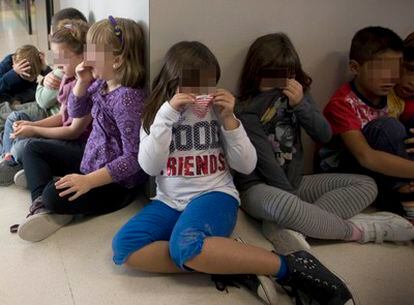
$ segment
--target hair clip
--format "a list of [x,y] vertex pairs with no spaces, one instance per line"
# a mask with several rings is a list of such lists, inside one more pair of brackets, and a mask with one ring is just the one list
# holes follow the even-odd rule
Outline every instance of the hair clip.
[[74,28],[72,24],[64,24],[63,27],[71,31],[72,33],[74,30]]
[[110,22],[114,29],[114,33],[116,37],[117,36],[121,44],[122,46],[123,44],[123,38],[122,31],[120,27],[117,23],[114,17],[110,15],[109,14],[108,18]]

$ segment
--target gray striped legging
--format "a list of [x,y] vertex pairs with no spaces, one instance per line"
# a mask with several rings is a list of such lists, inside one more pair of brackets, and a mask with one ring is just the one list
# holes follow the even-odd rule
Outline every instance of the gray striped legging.
[[375,200],[377,193],[377,187],[373,179],[366,176],[350,174],[319,174],[304,176],[296,195],[266,184],[258,184],[241,193],[242,208],[252,216],[258,219],[272,221],[282,227],[294,230],[312,238],[325,239],[348,240],[352,234],[352,225],[347,219],[357,214],[368,206]]

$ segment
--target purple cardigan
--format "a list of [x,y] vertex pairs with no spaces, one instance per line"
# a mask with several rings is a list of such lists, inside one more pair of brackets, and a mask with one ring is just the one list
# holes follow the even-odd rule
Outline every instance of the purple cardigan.
[[80,169],[82,173],[87,174],[104,167],[107,168],[114,182],[129,188],[135,187],[145,181],[146,175],[140,167],[137,159],[139,143],[139,132],[141,124],[141,116],[145,95],[144,90],[125,87],[120,87],[108,93],[105,93],[106,82],[102,80],[96,80],[89,87],[85,96],[77,97],[71,92],[69,96],[68,105],[68,112],[70,117],[79,118],[91,113],[93,118],[92,131],[87,142]]

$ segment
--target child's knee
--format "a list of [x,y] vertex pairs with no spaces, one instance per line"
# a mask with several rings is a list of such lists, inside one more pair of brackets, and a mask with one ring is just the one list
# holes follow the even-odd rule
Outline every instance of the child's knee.
[[113,261],[116,265],[125,265],[129,268],[128,259],[133,253],[138,251],[150,244],[154,241],[154,239],[149,232],[142,232],[129,233],[128,228],[124,227],[114,236],[112,241]]
[[403,124],[396,119],[389,117],[384,117],[375,120],[367,124],[364,129],[363,132],[369,144],[375,149],[379,149],[387,151],[394,147],[399,147],[407,137],[406,129]]
[[170,240],[169,247],[170,255],[172,259],[176,266],[184,270],[188,270],[185,265],[186,262],[192,259],[201,253],[206,235],[204,232],[195,228],[187,228],[187,229],[172,235]]
[[366,126],[369,129],[375,129],[377,132],[388,135],[392,135],[395,138],[405,138],[406,136],[406,129],[402,123],[398,120],[394,118],[390,117],[383,117],[373,121]]
[[12,147],[11,148],[11,153],[16,161],[20,163],[24,162],[23,161],[23,152],[25,147],[30,140],[31,139],[23,139],[21,140],[15,141]]
[[66,214],[62,209],[62,205],[61,201],[62,199],[59,195],[59,190],[56,189],[54,180],[53,180],[48,183],[44,189],[42,194],[42,198],[43,204],[46,209],[55,213],[62,214]]
[[34,155],[40,154],[42,153],[42,149],[40,148],[39,143],[38,141],[26,141],[28,142],[24,145],[23,150],[21,153],[22,157],[22,160],[29,158]]

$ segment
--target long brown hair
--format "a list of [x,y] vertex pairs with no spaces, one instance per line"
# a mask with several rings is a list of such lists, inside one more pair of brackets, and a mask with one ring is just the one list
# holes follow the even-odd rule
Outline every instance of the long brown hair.
[[145,38],[143,29],[138,23],[130,19],[118,17],[114,18],[117,27],[119,27],[121,36],[117,36],[115,25],[111,23],[109,19],[104,19],[92,25],[87,34],[87,44],[99,44],[113,47],[113,56],[120,56],[121,60],[121,65],[115,69],[115,79],[123,86],[134,88],[142,88],[145,84]]
[[414,32],[412,32],[412,33],[408,35],[404,41],[404,45],[403,58],[405,62],[410,62],[414,61]]
[[154,79],[152,86],[152,91],[144,106],[142,118],[142,123],[145,131],[149,134],[149,130],[157,112],[161,106],[165,101],[169,100],[175,95],[183,69],[204,69],[214,67],[216,72],[216,81],[218,82],[221,73],[219,64],[213,53],[203,44],[197,41],[182,41],[172,46],[166,53],[162,67],[159,73]]
[[260,75],[263,70],[268,69],[275,69],[286,68],[290,73],[295,75],[295,79],[303,86],[304,91],[307,90],[312,82],[312,79],[304,72],[298,55],[291,41],[285,33],[274,33],[262,36],[256,39],[250,47],[248,51],[239,81],[238,95],[240,101],[245,101],[249,99],[260,92],[259,90],[261,79]]

